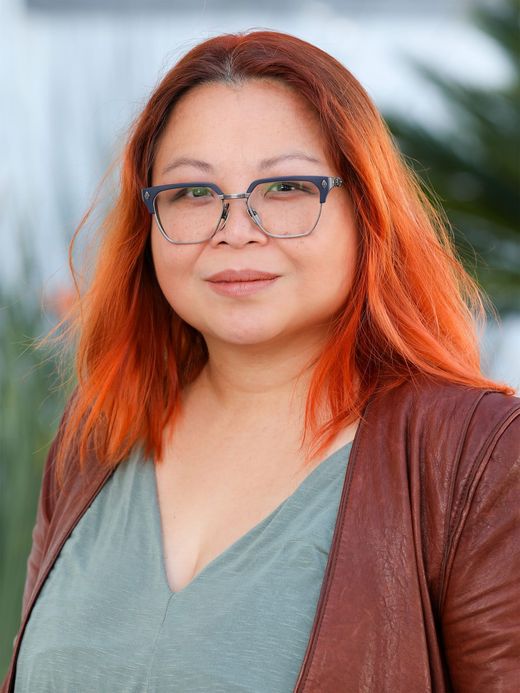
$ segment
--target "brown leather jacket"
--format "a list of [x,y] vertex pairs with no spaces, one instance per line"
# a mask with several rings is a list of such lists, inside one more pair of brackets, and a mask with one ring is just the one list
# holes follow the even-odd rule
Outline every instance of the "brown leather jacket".
[[[431,382],[419,378],[368,404],[354,441],[344,483],[334,534],[311,635],[295,689],[300,692],[405,693],[447,692],[482,693],[512,693],[520,690],[520,541],[519,530],[520,486],[520,399],[494,392]],[[16,659],[24,629],[40,589],[66,539],[109,476],[91,459],[86,476],[78,473],[75,459],[70,459],[64,491],[57,495],[52,470],[56,437],[47,458],[28,563],[20,629],[16,637],[10,667],[1,692],[13,691]]]

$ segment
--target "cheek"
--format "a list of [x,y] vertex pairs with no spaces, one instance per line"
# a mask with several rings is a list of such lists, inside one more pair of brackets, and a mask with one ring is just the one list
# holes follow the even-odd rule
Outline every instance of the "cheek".
[[358,253],[358,233],[356,228],[349,218],[346,223],[344,216],[339,218],[336,225],[330,235],[330,241],[322,256],[324,262],[320,263],[324,279],[328,280],[334,287],[336,293],[342,302],[347,297],[352,285],[356,269]]
[[339,294],[344,300],[350,291],[353,282],[357,261],[357,243],[355,238],[349,238],[343,243],[338,245],[331,259],[330,265],[331,269],[335,276],[334,280]]
[[189,289],[189,273],[188,269],[190,265],[189,258],[186,257],[186,249],[168,244],[162,237],[157,237],[159,234],[152,233],[151,242],[151,247],[153,264],[157,280],[162,291],[165,297],[168,302],[177,313],[182,309],[182,305],[186,300],[184,295]]
[[151,247],[154,270],[156,275],[157,280],[166,298],[170,301],[170,296],[169,298],[171,280],[176,275],[171,269],[171,261],[169,253],[163,247],[162,242],[158,239],[156,234],[152,232],[151,243]]
[[328,227],[320,238],[320,242],[306,248],[303,256],[305,260],[302,266],[303,274],[306,278],[304,289],[306,302],[310,304],[321,304],[324,310],[335,310],[341,306],[347,297],[351,288],[355,271],[357,254],[357,235],[343,224],[344,233],[335,232],[334,228]]

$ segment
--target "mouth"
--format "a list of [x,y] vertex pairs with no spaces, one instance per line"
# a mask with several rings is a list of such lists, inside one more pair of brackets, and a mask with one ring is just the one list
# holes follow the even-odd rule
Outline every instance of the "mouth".
[[278,276],[272,276],[267,278],[233,281],[216,281],[212,280],[208,283],[214,291],[222,295],[233,296],[243,296],[252,294],[262,290],[274,284],[279,278]]
[[226,269],[208,277],[207,280],[211,282],[241,282],[259,280],[270,279],[279,276],[273,273],[251,268],[245,268],[243,269]]

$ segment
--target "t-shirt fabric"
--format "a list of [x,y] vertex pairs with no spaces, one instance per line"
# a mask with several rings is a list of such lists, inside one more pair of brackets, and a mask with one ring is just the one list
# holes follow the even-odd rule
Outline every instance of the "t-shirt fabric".
[[23,637],[17,662],[15,693],[165,693],[267,693],[289,693],[294,688],[310,636],[330,548],[352,442],[347,444],[322,461],[276,509],[220,554],[179,591],[173,593],[167,583],[154,462],[137,449],[116,467],[64,544],[36,600]]

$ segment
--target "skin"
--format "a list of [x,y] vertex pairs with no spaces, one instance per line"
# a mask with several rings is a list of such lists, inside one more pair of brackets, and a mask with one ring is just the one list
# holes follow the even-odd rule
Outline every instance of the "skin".
[[[266,429],[275,417],[286,416],[299,420],[308,386],[312,363],[325,342],[329,320],[348,297],[356,266],[358,237],[351,200],[345,187],[332,189],[324,206],[317,226],[309,236],[289,239],[269,238],[249,218],[244,200],[230,200],[228,223],[204,244],[173,245],[163,238],[152,219],[151,246],[157,279],[168,302],[183,319],[202,333],[208,346],[209,361],[199,378],[186,390],[185,399],[197,397],[206,403],[208,412],[219,412],[220,424],[240,420]],[[152,185],[201,180],[212,180],[226,193],[245,191],[252,179],[284,175],[339,175],[327,157],[319,122],[302,97],[280,81],[261,79],[230,86],[222,83],[202,84],[188,91],[176,105],[158,143],[152,174]],[[255,268],[281,275],[274,284],[254,294],[235,298],[215,293],[205,278],[219,271],[227,269]],[[185,163],[165,173],[163,169],[180,157],[203,160],[213,167],[210,171]],[[261,169],[259,161],[300,151],[317,162],[295,156]]]
[[[350,199],[345,188],[336,188],[329,194],[316,229],[307,237],[285,239],[269,238],[250,219],[243,199],[231,200],[227,224],[210,240],[200,244],[174,245],[163,238],[152,219],[151,246],[157,279],[168,302],[183,319],[202,333],[209,350],[209,361],[197,379],[182,391],[182,411],[173,430],[164,429],[163,454],[155,468],[163,537],[166,575],[172,591],[184,589],[207,565],[288,498],[321,460],[306,466],[300,445],[304,424],[303,414],[313,362],[323,347],[330,319],[348,297],[356,264],[358,238]],[[159,141],[152,174],[152,185],[180,182],[213,181],[226,193],[244,192],[254,178],[288,175],[339,175],[327,159],[319,123],[300,96],[278,82],[254,80],[237,87],[216,83],[201,85],[186,93],[175,107]],[[258,269],[281,275],[273,284],[249,296],[233,297],[216,294],[205,279],[218,271],[247,268]],[[325,452],[324,459],[354,438],[358,421],[339,432]],[[206,161],[214,168],[210,172],[185,164],[164,174],[165,167],[180,157]],[[317,161],[293,158],[262,169],[259,161],[298,151]]]

